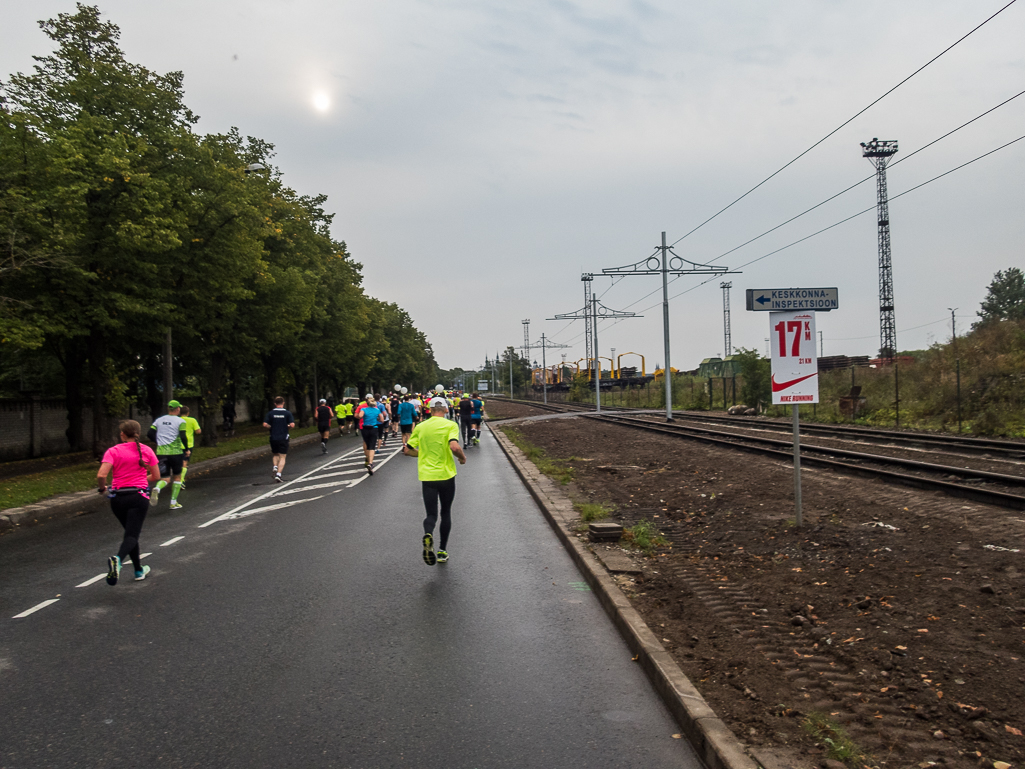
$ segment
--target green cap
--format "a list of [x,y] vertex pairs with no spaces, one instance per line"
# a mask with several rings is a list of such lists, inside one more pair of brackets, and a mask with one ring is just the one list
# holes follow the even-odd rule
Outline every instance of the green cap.
[[181,403],[180,403],[176,400],[171,400],[168,404],[168,408],[173,410],[174,409],[179,408],[181,407]]

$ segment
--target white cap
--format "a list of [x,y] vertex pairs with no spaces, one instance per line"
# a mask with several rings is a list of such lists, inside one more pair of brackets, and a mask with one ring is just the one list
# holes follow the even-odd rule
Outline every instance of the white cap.
[[321,399],[320,398],[319,403],[324,404],[326,404],[326,399]]
[[365,396],[365,400],[369,401],[374,400],[374,398],[373,394],[368,394]]
[[443,408],[447,409],[449,405],[445,399],[440,397],[435,397],[430,400],[429,405],[430,409],[439,408]]

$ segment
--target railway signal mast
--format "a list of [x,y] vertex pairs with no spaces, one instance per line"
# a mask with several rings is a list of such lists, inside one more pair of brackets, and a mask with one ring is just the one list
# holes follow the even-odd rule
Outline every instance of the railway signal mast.
[[731,326],[730,303],[730,296],[729,292],[732,286],[732,282],[722,282],[720,285],[723,291],[724,323],[724,357],[728,357],[732,354],[731,341]]
[[666,233],[662,232],[662,245],[656,248],[656,252],[661,252],[661,257],[653,255],[633,264],[620,267],[603,269],[603,274],[611,276],[644,275],[662,275],[664,341],[664,388],[666,395],[666,422],[672,422],[672,379],[670,361],[670,341],[668,283],[668,275],[717,275],[732,274],[726,267],[698,264],[685,259],[672,252],[672,246],[666,246]]
[[591,307],[592,285],[594,277],[592,273],[583,273],[580,278],[584,285],[584,302],[583,306],[584,310],[585,332],[585,359],[589,364],[593,356],[597,355],[596,351],[592,349],[592,329],[591,318],[587,309]]
[[898,152],[898,142],[894,140],[880,140],[874,137],[869,143],[861,143],[863,154],[876,169],[877,188],[879,274],[880,330],[880,358],[887,362],[893,362],[897,353],[890,237],[886,169],[891,157]]

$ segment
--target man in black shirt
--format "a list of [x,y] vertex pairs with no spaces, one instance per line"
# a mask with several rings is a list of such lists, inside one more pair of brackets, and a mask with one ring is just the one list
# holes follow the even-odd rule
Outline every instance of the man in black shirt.
[[463,440],[464,448],[470,448],[470,438],[472,434],[471,425],[471,421],[473,409],[473,405],[472,401],[468,396],[464,394],[458,404],[459,422]]
[[315,415],[317,423],[317,430],[321,433],[322,441],[322,454],[328,454],[327,444],[330,434],[330,421],[332,417],[332,410],[327,404],[326,399],[320,399]]
[[284,468],[289,445],[289,430],[295,427],[293,415],[290,411],[284,408],[284,398],[279,396],[274,399],[275,408],[268,412],[262,427],[270,429],[270,443],[274,465],[273,469],[275,482],[282,482],[282,472]]

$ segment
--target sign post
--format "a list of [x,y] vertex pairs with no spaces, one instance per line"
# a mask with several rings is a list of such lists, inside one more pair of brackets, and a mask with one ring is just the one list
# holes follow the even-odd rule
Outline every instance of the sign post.
[[791,405],[792,411],[796,526],[802,526],[802,507],[800,461],[799,403],[817,403],[819,399],[815,327],[815,311],[800,310],[795,312],[770,312],[771,379],[772,401],[774,405]]

